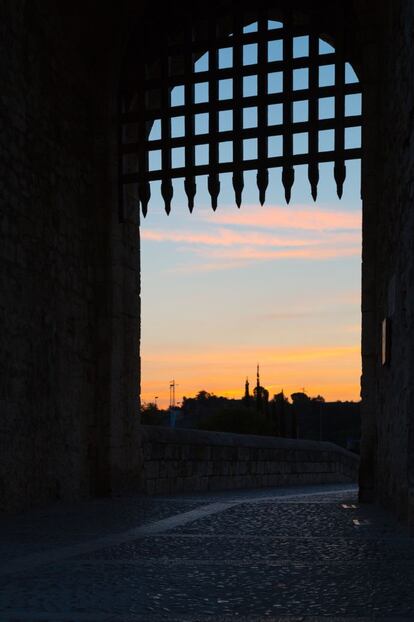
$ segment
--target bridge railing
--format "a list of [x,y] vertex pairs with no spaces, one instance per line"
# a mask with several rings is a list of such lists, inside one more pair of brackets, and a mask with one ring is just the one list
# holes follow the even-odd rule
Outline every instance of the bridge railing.
[[143,476],[143,488],[149,494],[165,494],[184,492],[309,484],[357,482],[360,457],[332,443],[207,431],[172,429],[159,426],[142,426],[142,446],[144,459]]

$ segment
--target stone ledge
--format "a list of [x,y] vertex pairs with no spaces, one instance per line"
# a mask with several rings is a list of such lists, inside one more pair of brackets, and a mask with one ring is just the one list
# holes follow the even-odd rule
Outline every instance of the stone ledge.
[[230,447],[236,447],[282,449],[297,450],[310,452],[317,451],[333,452],[341,454],[355,460],[356,455],[333,443],[307,440],[282,438],[276,437],[238,434],[198,430],[180,429],[173,429],[161,426],[149,426],[141,425],[142,441],[144,445],[147,441],[180,445],[196,445]]
[[142,445],[144,457],[143,488],[149,494],[169,494],[184,492],[305,484],[357,482],[359,462],[358,456],[332,443],[194,430],[177,430],[153,426],[142,426]]

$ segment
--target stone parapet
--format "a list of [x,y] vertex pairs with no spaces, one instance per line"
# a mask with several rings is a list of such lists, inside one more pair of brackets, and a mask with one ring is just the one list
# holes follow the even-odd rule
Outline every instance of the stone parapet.
[[357,482],[360,457],[332,443],[194,430],[177,430],[155,426],[142,426],[142,447],[144,459],[143,476],[143,488],[149,494],[167,494],[182,492],[275,486],[348,482]]

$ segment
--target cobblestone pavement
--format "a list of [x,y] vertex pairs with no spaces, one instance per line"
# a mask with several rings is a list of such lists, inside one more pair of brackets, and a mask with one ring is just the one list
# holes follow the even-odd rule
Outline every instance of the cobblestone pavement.
[[0,622],[156,622],[160,621],[201,622],[253,622],[267,620],[282,622],[316,622],[328,620],[354,622],[373,620],[414,621],[414,541],[385,513],[373,507],[358,505],[356,489],[346,484],[187,495],[152,498],[137,496],[103,500],[1,518]]

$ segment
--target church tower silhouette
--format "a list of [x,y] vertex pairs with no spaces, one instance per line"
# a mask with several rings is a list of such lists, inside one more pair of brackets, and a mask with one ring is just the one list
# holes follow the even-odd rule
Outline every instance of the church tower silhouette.
[[256,404],[257,411],[264,411],[267,406],[268,401],[269,397],[269,392],[265,388],[261,386],[260,381],[260,373],[259,362],[257,365],[257,379],[256,386],[254,390],[254,396]]
[[246,401],[250,400],[249,386],[249,382],[248,377],[246,377],[245,386],[245,391],[244,398]]

